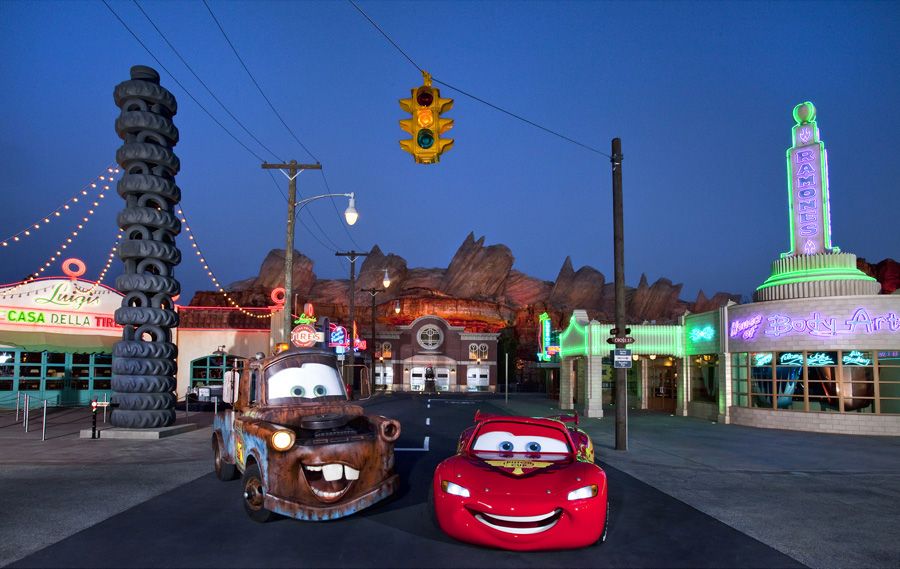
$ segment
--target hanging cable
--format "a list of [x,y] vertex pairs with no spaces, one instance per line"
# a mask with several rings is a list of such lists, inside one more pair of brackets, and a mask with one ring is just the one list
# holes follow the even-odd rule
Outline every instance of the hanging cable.
[[[465,96],[477,101],[537,128],[596,153],[600,154],[606,157],[611,157],[606,153],[574,140],[513,113],[477,97],[435,78],[432,78],[434,82],[438,83],[456,91]],[[425,71],[420,67],[370,18],[353,0],[348,0],[387,40],[421,72]]]
[[174,53],[197,80],[230,117],[256,142],[279,161],[284,162],[276,153],[271,150],[247,129],[245,125],[238,120],[224,104],[219,99],[190,66],[175,48],[140,5],[137,0],[133,0],[134,3]]
[[229,45],[234,53],[260,93],[269,105],[272,110],[294,139],[313,160],[320,162],[306,147],[293,132],[275,108],[249,70],[213,13],[206,0],[203,0],[204,4]]
[[116,18],[157,63],[190,98],[227,134],[252,155],[260,162],[265,162],[265,160],[257,154],[241,141],[232,133],[205,108],[178,80],[153,53],[118,15],[109,5],[106,0],[102,0],[103,2]]

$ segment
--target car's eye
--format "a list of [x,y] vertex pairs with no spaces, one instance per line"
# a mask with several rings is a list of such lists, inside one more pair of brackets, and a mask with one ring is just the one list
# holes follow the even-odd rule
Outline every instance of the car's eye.
[[316,385],[313,390],[313,392],[314,396],[319,397],[323,396],[327,394],[327,390],[325,386],[320,385]]
[[535,442],[530,442],[526,444],[526,450],[529,452],[538,452],[541,450],[541,446],[539,443]]
[[292,397],[305,397],[305,388],[301,385],[297,385],[290,388],[290,393]]
[[512,442],[506,441],[504,441],[499,444],[499,450],[503,451],[510,452],[514,450],[514,446]]

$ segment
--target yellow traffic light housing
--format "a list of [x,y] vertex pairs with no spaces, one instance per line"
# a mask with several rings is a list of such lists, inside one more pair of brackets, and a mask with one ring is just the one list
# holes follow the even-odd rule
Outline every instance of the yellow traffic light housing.
[[432,81],[430,75],[423,71],[424,85],[411,90],[411,98],[399,100],[400,106],[413,117],[399,121],[401,128],[412,135],[413,139],[399,140],[402,149],[413,155],[416,163],[423,164],[437,163],[441,154],[453,146],[454,140],[440,137],[453,126],[453,119],[441,118],[442,113],[452,108],[453,99],[442,99],[438,88],[432,86]]

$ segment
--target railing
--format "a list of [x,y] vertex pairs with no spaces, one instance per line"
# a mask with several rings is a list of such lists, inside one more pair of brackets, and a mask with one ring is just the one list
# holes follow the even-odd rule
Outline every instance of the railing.
[[[46,426],[48,402],[53,402],[57,408],[60,404],[60,395],[49,398],[42,399],[30,395],[26,392],[18,391],[16,394],[16,409],[15,422],[19,422],[20,411],[21,412],[23,425],[26,433],[29,432],[31,409],[36,408],[42,408],[42,441],[46,441]],[[107,423],[107,406],[103,404],[103,422]],[[107,403],[107,395],[104,393],[104,403]]]

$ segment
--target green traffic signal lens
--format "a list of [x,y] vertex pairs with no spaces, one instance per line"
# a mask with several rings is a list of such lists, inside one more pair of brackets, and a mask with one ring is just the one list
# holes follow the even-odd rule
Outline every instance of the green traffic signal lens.
[[417,142],[420,148],[425,149],[429,149],[434,143],[435,139],[434,134],[429,129],[420,130],[417,136]]

